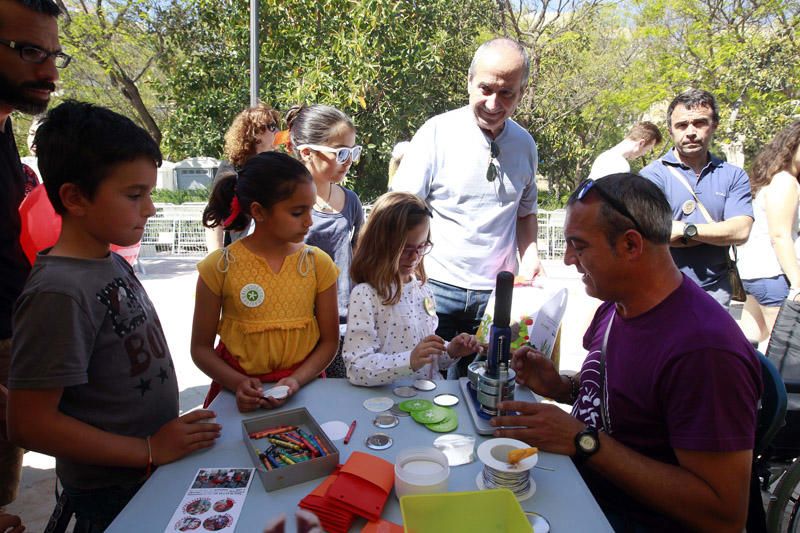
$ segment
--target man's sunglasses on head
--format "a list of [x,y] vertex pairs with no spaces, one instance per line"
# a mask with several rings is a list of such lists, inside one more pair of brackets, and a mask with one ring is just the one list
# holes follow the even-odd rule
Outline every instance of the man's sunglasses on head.
[[645,234],[635,217],[629,211],[622,202],[612,196],[603,190],[602,187],[597,185],[597,181],[587,178],[580,183],[574,194],[576,200],[580,201],[585,198],[589,191],[594,190],[602,197],[605,202],[620,214],[632,221],[637,231],[644,236]]

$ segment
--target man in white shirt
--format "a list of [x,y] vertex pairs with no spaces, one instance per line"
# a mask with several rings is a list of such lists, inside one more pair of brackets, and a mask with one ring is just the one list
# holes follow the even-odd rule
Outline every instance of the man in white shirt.
[[[476,52],[468,74],[469,105],[429,119],[414,136],[392,183],[392,189],[411,192],[424,199],[432,211],[431,236],[434,246],[424,263],[435,297],[439,322],[438,335],[448,340],[462,332],[472,333],[476,331],[499,272],[507,270],[532,278],[543,273],[537,250],[537,193],[535,180],[538,158],[536,144],[530,134],[510,118],[525,92],[529,71],[529,58],[523,47],[511,39],[499,38],[484,43]],[[469,358],[461,358],[457,374],[465,375]]]
[[662,134],[656,125],[646,120],[635,124],[622,141],[610,149],[600,154],[593,163],[588,179],[598,179],[613,174],[630,172],[630,166],[629,161],[645,155],[651,151],[654,147],[662,142]]

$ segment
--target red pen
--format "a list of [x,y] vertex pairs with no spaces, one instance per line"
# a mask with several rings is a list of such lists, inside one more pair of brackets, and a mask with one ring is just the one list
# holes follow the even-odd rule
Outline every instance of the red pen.
[[356,427],[356,420],[354,420],[349,427],[349,429],[345,437],[343,442],[345,445],[349,443],[351,437]]

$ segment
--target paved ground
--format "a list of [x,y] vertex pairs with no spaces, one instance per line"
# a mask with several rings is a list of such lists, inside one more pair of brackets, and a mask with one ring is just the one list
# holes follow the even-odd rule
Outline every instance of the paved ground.
[[[189,352],[189,345],[196,278],[195,263],[197,258],[171,258],[143,260],[144,272],[140,277],[159,314],[176,367],[179,383],[181,411],[186,411],[201,404],[210,380],[193,365]],[[562,332],[561,369],[578,370],[584,355],[581,346],[581,338],[598,302],[586,295],[576,269],[555,261],[547,261],[545,265],[548,276],[569,289],[569,299]],[[43,531],[54,505],[53,489],[55,484],[54,459],[30,451],[25,457],[22,483],[18,500],[8,507],[8,511],[20,515],[31,532]]]

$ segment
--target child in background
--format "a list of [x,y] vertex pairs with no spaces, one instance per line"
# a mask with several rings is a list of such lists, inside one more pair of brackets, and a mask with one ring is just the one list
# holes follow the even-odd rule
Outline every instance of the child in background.
[[393,192],[382,195],[375,203],[356,250],[351,272],[354,282],[358,283],[351,292],[348,324],[343,350],[348,379],[355,385],[372,386],[386,384],[402,377],[441,379],[440,370],[445,370],[459,358],[476,352],[480,346],[474,336],[462,333],[448,343],[434,334],[438,323],[432,291],[426,283],[422,257],[433,247],[429,237],[429,217],[433,216],[422,200],[410,193]]
[[[227,161],[222,161],[214,177],[213,184],[227,176],[236,174],[249,158],[260,153],[273,150],[273,142],[276,134],[279,130],[280,114],[265,103],[259,102],[256,106],[250,107],[240,112],[234,119],[224,136],[224,146],[223,151]],[[213,251],[242,237],[249,233],[248,228],[235,234],[224,235],[221,226],[206,230],[208,252]],[[207,215],[204,211],[203,222],[207,223]]]
[[174,367],[156,310],[126,260],[110,251],[110,245],[129,246],[141,241],[146,220],[156,212],[150,197],[161,155],[157,145],[144,130],[125,117],[104,108],[77,102],[67,102],[50,111],[37,131],[35,141],[46,193],[62,221],[62,232],[54,247],[40,252],[15,309],[7,425],[12,440],[22,447],[56,457],[56,471],[82,531],[103,531],[138,490],[154,466],[172,462],[198,449],[212,446],[221,429],[218,424],[203,423],[215,413],[200,410],[178,418],[178,390]]
[[[336,352],[338,344],[338,319],[336,299],[337,268],[327,254],[303,241],[312,223],[311,213],[316,194],[312,178],[302,164],[287,154],[268,152],[251,157],[236,176],[223,177],[214,187],[207,209],[210,227],[221,225],[226,230],[241,231],[255,219],[255,228],[252,234],[210,254],[197,265],[199,270],[191,344],[191,353],[195,364],[213,380],[205,405],[209,404],[223,387],[235,393],[240,412],[281,405],[286,401],[263,396],[262,382],[276,382],[289,387],[289,396],[325,370]],[[217,332],[221,339],[215,351],[213,345]]]
[[[362,147],[355,144],[356,132],[351,119],[337,108],[315,104],[310,106],[293,106],[286,115],[292,144],[296,155],[304,164],[313,178],[317,193],[312,213],[313,225],[305,240],[307,244],[319,247],[333,259],[340,272],[337,289],[340,335],[343,335],[347,321],[348,304],[352,283],[349,273],[357,237],[364,220],[362,204],[355,192],[341,185],[351,165],[358,162]],[[345,377],[341,353],[337,353],[327,371],[329,377]]]

